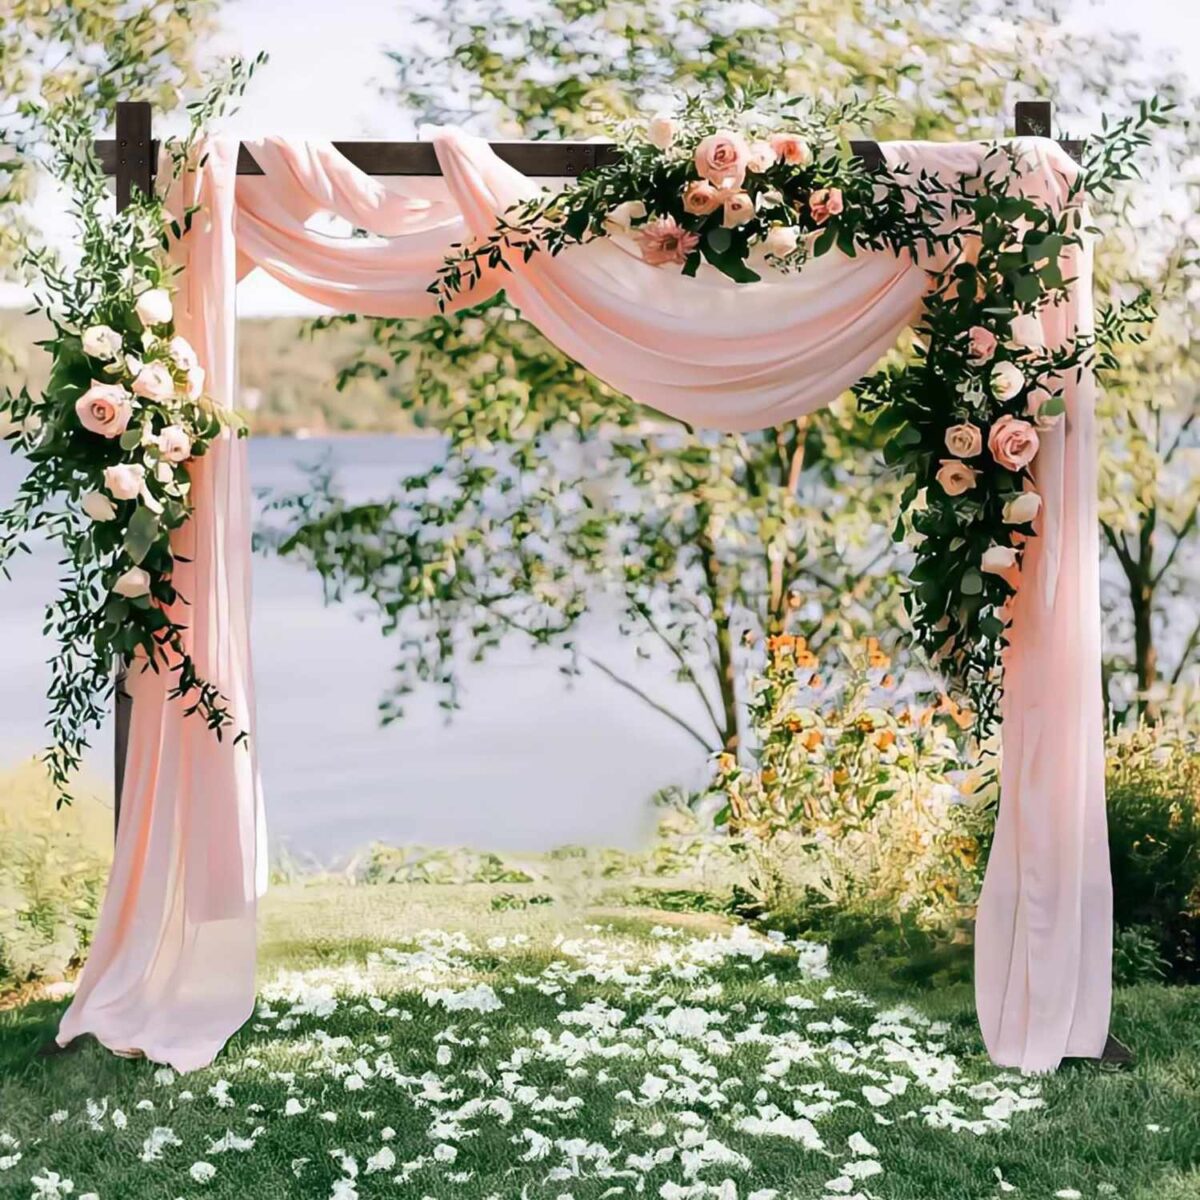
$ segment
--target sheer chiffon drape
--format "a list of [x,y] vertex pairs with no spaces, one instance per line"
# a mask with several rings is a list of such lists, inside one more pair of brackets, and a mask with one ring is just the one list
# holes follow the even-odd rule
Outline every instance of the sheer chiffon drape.
[[[1004,712],[1003,796],[977,923],[977,1004],[987,1048],[997,1064],[1051,1070],[1064,1055],[1096,1056],[1108,1027],[1111,906],[1104,813],[1092,383],[1086,375],[1064,381],[1068,419],[1045,437],[1035,471],[1045,503],[1014,608]],[[524,316],[591,372],[640,401],[696,425],[733,431],[765,428],[823,407],[863,375],[920,313],[930,264],[883,253],[823,256],[796,272],[741,286],[703,270],[694,280],[647,265],[618,240],[603,240],[485,274],[458,305],[478,304],[502,287]],[[98,934],[59,1040],[93,1032],[105,1045],[190,1069],[209,1061],[253,1009],[255,859],[263,855],[261,800],[253,746],[220,743],[168,699],[161,675],[134,672],[134,717],[118,847]],[[450,129],[432,132],[445,180],[384,185],[363,175],[330,146],[271,139],[247,143],[265,175],[236,177],[236,143],[215,138],[181,191],[201,206],[182,247],[188,335],[200,352],[217,402],[233,404],[235,280],[259,267],[302,295],[339,311],[419,318],[437,311],[428,289],[452,244],[490,233],[497,214],[536,189],[479,141]],[[248,637],[249,528],[244,446],[229,441],[195,465],[196,509],[179,548],[194,561],[179,568],[199,667],[229,695],[246,731],[253,732],[253,692]],[[1075,167],[1053,142],[1022,141],[1022,185],[1047,202],[1062,203]],[[887,161],[946,178],[976,169],[986,146],[906,143],[886,146]],[[1091,331],[1090,255],[1070,250],[1071,300],[1044,314],[1043,330],[1051,342]],[[372,236],[337,236],[313,224],[324,213]]]

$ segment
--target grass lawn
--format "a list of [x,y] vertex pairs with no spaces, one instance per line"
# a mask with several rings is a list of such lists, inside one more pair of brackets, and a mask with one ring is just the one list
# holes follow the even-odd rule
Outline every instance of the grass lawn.
[[0,1198],[219,1198],[594,1200],[623,1197],[732,1200],[964,1200],[1005,1195],[1177,1200],[1200,1197],[1200,990],[1144,987],[1119,994],[1116,1031],[1139,1052],[1137,1068],[1116,1074],[1081,1065],[1039,1081],[993,1069],[983,1055],[967,989],[904,993],[878,977],[826,968],[817,948],[774,943],[717,920],[641,909],[576,909],[567,904],[494,911],[493,898],[521,887],[310,883],[277,888],[264,906],[260,1011],[210,1070],[186,1077],[107,1055],[91,1044],[65,1057],[39,1061],[32,1054],[51,1034],[62,1006],[42,1001],[0,1013]]

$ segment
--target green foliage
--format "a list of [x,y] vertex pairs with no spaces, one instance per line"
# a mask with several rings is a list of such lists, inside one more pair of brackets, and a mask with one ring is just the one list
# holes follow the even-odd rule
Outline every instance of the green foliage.
[[506,860],[494,852],[479,852],[463,849],[429,849],[421,847],[393,847],[377,843],[371,846],[361,877],[364,883],[375,884],[420,882],[457,886],[470,883],[505,884],[525,884],[535,882],[535,876],[523,867]]
[[66,813],[56,814],[51,803],[55,791],[46,776],[33,766],[0,777],[0,838],[5,850],[0,862],[0,994],[28,983],[60,980],[83,961],[94,929],[107,873],[111,832],[111,812],[89,798]]
[[1133,986],[1140,983],[1156,983],[1165,980],[1170,965],[1160,954],[1160,934],[1154,929],[1147,926],[1133,925],[1116,929],[1113,947],[1113,981],[1116,986]]
[[1157,951],[1177,979],[1200,980],[1200,752],[1194,728],[1169,725],[1137,728],[1119,735],[1110,744],[1107,784],[1109,841],[1115,899],[1114,920],[1123,931],[1139,928],[1154,938]]

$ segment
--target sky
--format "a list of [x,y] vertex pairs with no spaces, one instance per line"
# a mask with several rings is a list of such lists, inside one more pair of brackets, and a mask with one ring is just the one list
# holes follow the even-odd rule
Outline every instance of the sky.
[[[229,131],[248,135],[268,132],[318,139],[404,139],[416,136],[413,126],[381,90],[393,75],[383,50],[404,45],[413,36],[411,0],[225,0],[220,9],[221,27],[213,51],[250,56],[266,48],[271,59],[255,79],[236,116],[228,124]],[[1066,22],[1084,27],[1137,31],[1156,53],[1175,54],[1200,89],[1200,0],[1065,0]],[[239,290],[239,309],[243,316],[320,311],[256,272]],[[22,304],[23,296],[11,286],[0,285],[0,307]]]

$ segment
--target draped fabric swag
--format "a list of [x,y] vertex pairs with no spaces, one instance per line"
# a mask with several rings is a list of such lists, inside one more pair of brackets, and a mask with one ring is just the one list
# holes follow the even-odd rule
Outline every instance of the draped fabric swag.
[[[169,678],[135,667],[129,674],[133,719],[115,859],[94,945],[59,1034],[60,1043],[89,1032],[116,1052],[137,1052],[185,1071],[207,1064],[253,1011],[256,899],[262,890],[266,840],[253,736],[254,698],[249,636],[250,516],[244,442],[226,438],[193,465],[195,512],[179,536],[178,590],[191,603],[181,613],[198,671],[226,694],[249,743],[220,741],[167,697]],[[1093,380],[1085,374],[1064,380],[1068,419],[1044,435],[1034,471],[1044,505],[1014,601],[1003,713],[1002,801],[978,915],[976,962],[977,1008],[987,1048],[998,1065],[1050,1071],[1065,1056],[1098,1057],[1106,1041],[1110,1003],[1111,904],[1104,803]],[[459,304],[477,304],[503,287],[514,305],[553,342],[614,388],[693,425],[742,432],[789,421],[827,405],[868,370],[920,313],[932,263],[884,252],[820,256],[797,272],[740,285],[704,268],[696,278],[649,266],[617,239],[603,239],[484,275]],[[235,405],[235,293],[237,281],[256,268],[335,311],[420,318],[437,310],[428,288],[452,243],[489,234],[499,213],[537,189],[480,141],[451,129],[433,135],[444,179],[383,183],[365,176],[330,145],[271,139],[247,143],[264,176],[236,176],[237,141],[210,139],[196,169],[174,185],[173,210],[197,206],[191,229],[176,249],[183,271],[176,303],[180,330],[197,349],[217,403]],[[1092,331],[1091,251],[1075,247],[1063,255],[1071,296],[1041,317],[1048,345]],[[1077,168],[1051,140],[1020,138],[1022,190],[1042,202],[1062,204]],[[976,170],[988,147],[980,144],[892,143],[884,147],[887,163],[948,179]],[[372,237],[337,235],[313,223],[327,213]]]

